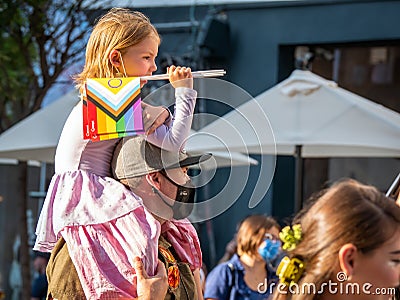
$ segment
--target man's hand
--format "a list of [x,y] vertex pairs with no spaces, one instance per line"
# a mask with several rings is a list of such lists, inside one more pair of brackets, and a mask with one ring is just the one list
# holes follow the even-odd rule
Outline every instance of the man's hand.
[[139,257],[135,257],[134,262],[134,267],[136,272],[137,288],[138,299],[141,300],[164,299],[168,289],[168,282],[166,270],[162,262],[158,260],[156,274],[150,278],[144,268],[142,261]]

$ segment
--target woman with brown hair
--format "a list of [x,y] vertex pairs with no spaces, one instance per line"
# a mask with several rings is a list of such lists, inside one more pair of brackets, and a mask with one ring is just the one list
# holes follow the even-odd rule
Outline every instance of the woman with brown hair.
[[393,295],[395,287],[399,285],[400,275],[400,209],[395,202],[373,187],[362,184],[354,180],[346,180],[335,184],[310,203],[297,217],[292,228],[285,228],[280,235],[284,242],[283,248],[288,250],[289,256],[283,259],[277,271],[280,278],[280,285],[275,290],[274,299],[388,299]]
[[271,294],[269,288],[270,284],[277,280],[274,270],[271,269],[269,264],[279,253],[281,244],[278,236],[280,227],[276,221],[271,217],[260,215],[251,215],[242,221],[237,233],[237,251],[229,261],[219,264],[207,275],[204,299],[249,299],[253,300],[258,299],[267,299]]

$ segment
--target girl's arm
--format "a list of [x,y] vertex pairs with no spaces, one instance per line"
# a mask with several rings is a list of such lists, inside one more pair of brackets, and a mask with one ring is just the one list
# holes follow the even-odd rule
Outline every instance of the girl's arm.
[[193,117],[194,108],[196,103],[197,92],[192,89],[193,85],[193,79],[190,68],[184,68],[171,66],[168,70],[170,81],[175,90],[175,112],[170,125],[171,126],[163,125],[157,128],[153,134],[147,136],[147,140],[151,143],[168,151],[179,151],[184,148],[184,144],[190,133]]

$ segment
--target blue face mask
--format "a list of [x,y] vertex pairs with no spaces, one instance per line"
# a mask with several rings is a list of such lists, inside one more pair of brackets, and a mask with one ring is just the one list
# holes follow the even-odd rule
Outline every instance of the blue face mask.
[[270,262],[276,258],[280,252],[281,244],[281,242],[279,240],[267,239],[265,241],[265,246],[263,247],[258,248],[258,252],[263,259],[267,262]]

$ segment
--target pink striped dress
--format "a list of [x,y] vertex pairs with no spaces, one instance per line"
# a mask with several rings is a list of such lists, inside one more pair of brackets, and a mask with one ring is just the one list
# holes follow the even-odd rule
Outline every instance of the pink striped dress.
[[[82,105],[80,102],[72,111],[64,126],[57,149],[55,159],[55,172],[49,187],[36,229],[37,238],[34,249],[39,251],[50,252],[61,235],[66,241],[71,258],[75,266],[87,299],[109,299],[137,297],[134,279],[133,259],[136,255],[142,258],[146,270],[150,275],[154,274],[158,258],[158,239],[161,233],[171,242],[181,259],[191,265],[192,269],[199,268],[202,260],[199,240],[195,229],[187,219],[178,221],[168,221],[161,226],[143,205],[142,200],[116,180],[111,177],[110,164],[114,149],[119,139],[96,142],[91,142],[82,138]],[[160,126],[154,134],[148,136],[148,141],[170,151],[179,151],[189,134],[197,95],[195,90],[184,88],[177,88],[175,92],[176,101],[175,112],[171,124]]]

